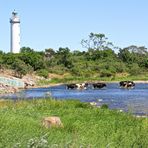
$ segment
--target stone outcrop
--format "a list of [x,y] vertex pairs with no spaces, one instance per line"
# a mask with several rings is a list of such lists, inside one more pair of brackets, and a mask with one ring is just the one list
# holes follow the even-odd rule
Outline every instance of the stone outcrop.
[[24,88],[27,89],[25,88],[30,88],[34,86],[35,86],[35,84],[33,78],[32,78],[28,76],[24,76],[22,79],[22,81],[23,81],[25,85]]
[[1,83],[0,84],[0,94],[9,93],[14,93],[18,91],[18,88],[6,85],[5,85]]
[[47,117],[43,118],[42,123],[43,126],[47,128],[58,127],[63,127],[63,125],[61,121],[60,117],[54,116],[50,116],[52,117]]

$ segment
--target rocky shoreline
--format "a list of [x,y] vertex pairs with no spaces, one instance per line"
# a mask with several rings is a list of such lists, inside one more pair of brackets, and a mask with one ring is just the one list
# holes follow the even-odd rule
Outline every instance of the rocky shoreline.
[[1,82],[0,85],[0,94],[11,93],[16,93],[19,89],[15,87],[10,86],[2,84]]
[[[35,88],[39,88],[48,87],[61,85],[64,83],[60,83],[54,84],[52,83],[48,85],[40,85],[42,86],[35,85],[35,84],[31,78],[31,80],[27,79],[23,79],[22,81],[24,81],[25,85],[25,87],[23,88],[19,88],[11,86],[5,85],[1,83],[0,84],[0,95],[5,94],[11,93],[15,93],[23,89]],[[145,81],[142,80],[138,81],[133,81],[136,83],[148,83],[148,81]],[[119,81],[107,81],[104,83],[119,83]]]

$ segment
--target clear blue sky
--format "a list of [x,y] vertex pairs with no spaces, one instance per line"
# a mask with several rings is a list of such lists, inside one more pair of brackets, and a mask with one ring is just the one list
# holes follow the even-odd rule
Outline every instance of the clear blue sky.
[[0,9],[1,24],[0,31],[0,50],[3,50],[5,52],[9,52],[10,48],[10,26],[9,19],[14,8],[18,13],[20,17],[21,21],[21,47],[24,46],[32,48],[39,51],[49,48],[57,49],[60,47],[68,47],[72,50],[84,50],[80,44],[81,40],[87,38],[90,32],[97,33],[104,33],[109,39],[109,41],[113,42],[117,46],[121,47],[125,47],[131,45],[144,46],[148,47],[148,0],[12,0],[1,0]]

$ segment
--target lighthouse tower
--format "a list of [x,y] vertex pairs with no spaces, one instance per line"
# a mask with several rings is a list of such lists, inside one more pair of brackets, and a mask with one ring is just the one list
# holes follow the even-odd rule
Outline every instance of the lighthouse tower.
[[10,19],[11,31],[10,48],[12,49],[10,49],[12,53],[19,53],[20,51],[20,20],[18,16],[17,17],[17,12],[13,11],[15,12],[12,12],[12,17]]

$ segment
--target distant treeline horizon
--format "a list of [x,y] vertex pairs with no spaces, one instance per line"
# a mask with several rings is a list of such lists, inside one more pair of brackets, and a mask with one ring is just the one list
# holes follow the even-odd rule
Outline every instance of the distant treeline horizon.
[[[68,47],[64,48],[60,47],[57,51],[51,48],[46,49],[43,51],[36,51],[28,47],[22,47],[18,54],[0,52],[0,69],[11,69],[15,71],[17,77],[21,77],[29,73],[35,72],[39,75],[43,76],[48,79],[48,72],[52,73],[61,74],[68,73],[72,76],[81,77],[114,77],[121,73],[127,73],[127,75],[135,76],[137,75],[144,74],[148,72],[148,49],[143,46],[137,46],[133,45],[123,48],[118,48],[114,46],[112,42],[109,42],[107,37],[103,34],[90,33],[87,39],[83,39],[81,42],[82,47],[86,49],[85,51],[81,51],[77,50],[71,51]],[[115,52],[116,49],[119,49],[118,53]]]

